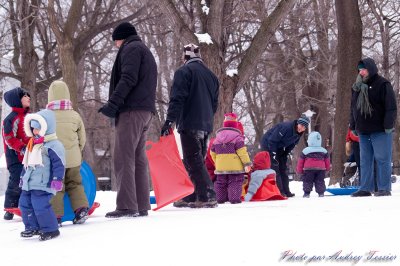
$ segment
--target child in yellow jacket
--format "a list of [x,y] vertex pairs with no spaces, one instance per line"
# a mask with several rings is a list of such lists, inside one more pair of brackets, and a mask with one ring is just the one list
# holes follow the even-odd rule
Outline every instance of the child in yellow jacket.
[[214,186],[218,203],[224,203],[228,201],[233,204],[241,203],[241,198],[242,186],[244,178],[245,168],[250,169],[251,162],[244,143],[244,138],[239,129],[238,130],[237,114],[231,113],[225,115],[224,127],[218,130],[217,133],[216,138],[211,148],[211,154],[212,158],[215,163],[215,169],[216,179]]

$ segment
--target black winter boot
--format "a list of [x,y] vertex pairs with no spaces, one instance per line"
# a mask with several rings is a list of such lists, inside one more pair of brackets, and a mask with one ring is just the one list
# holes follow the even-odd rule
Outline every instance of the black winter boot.
[[6,211],[8,212],[5,212],[4,216],[4,220],[12,220],[14,216],[14,214],[10,212]]
[[359,190],[351,194],[352,197],[360,197],[371,196],[371,192],[367,191]]
[[110,212],[106,213],[105,217],[108,218],[113,218],[130,217],[138,217],[139,215],[140,214],[136,211],[125,209],[121,210],[117,210]]
[[85,223],[85,222],[88,218],[88,214],[89,208],[85,207],[81,208],[79,208],[75,213],[75,218],[73,220],[73,224],[81,224]]
[[35,236],[33,235],[38,235],[41,233],[37,230],[25,230],[26,231],[22,231],[20,234],[21,237],[25,238],[29,238]]
[[40,239],[40,241],[44,241],[52,239],[58,237],[60,235],[60,231],[58,230],[50,232],[44,232],[40,233],[39,241]]

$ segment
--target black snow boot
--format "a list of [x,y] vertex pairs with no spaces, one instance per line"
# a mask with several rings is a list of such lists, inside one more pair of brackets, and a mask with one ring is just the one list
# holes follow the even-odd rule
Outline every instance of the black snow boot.
[[85,207],[78,209],[75,213],[75,218],[73,220],[73,224],[81,224],[85,223],[85,222],[88,218],[88,213],[89,209],[90,208]]
[[60,235],[60,231],[58,230],[50,232],[44,232],[40,233],[40,235],[39,240],[41,241],[45,241],[58,237]]
[[351,197],[364,197],[373,195],[370,193],[372,192],[367,191],[359,190],[351,194]]
[[14,214],[10,212],[6,211],[8,212],[5,212],[4,216],[4,220],[12,220],[14,216]]
[[38,235],[41,233],[37,230],[25,230],[26,231],[22,231],[20,234],[21,237],[25,238],[29,238],[35,236],[33,235]]

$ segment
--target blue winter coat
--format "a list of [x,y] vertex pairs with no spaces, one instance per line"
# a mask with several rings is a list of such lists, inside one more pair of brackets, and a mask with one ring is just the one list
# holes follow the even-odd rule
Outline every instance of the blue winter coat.
[[[59,140],[55,139],[47,142],[44,142],[42,150],[42,160],[43,166],[29,166],[23,169],[21,176],[23,185],[22,186],[22,190],[28,191],[33,190],[40,190],[55,194],[56,194],[56,191],[50,188],[51,182],[53,180],[63,180],[65,172],[65,150],[62,144]],[[24,128],[28,136],[33,136],[32,131],[29,132],[30,128],[29,123],[32,119],[36,120],[37,116],[43,117],[48,127],[44,135],[44,136],[52,134],[56,132],[56,124],[54,112],[50,110],[43,110],[37,113],[27,115],[24,122]],[[40,120],[39,122],[43,129],[43,125]]]
[[292,150],[299,141],[302,134],[297,132],[296,128],[297,124],[297,120],[287,122],[282,122],[276,125],[267,131],[263,136],[260,143],[261,149],[266,151],[279,153],[283,151],[287,154]]

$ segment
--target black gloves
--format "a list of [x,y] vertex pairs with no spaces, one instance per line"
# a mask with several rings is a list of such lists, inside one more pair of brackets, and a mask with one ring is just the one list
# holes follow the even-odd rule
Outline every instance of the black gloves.
[[173,130],[172,129],[173,121],[168,120],[167,119],[161,129],[161,134],[159,135],[164,136],[166,136],[172,133]]
[[118,106],[113,103],[109,101],[97,111],[100,113],[101,113],[106,116],[111,118],[115,118],[117,115],[118,110]]

